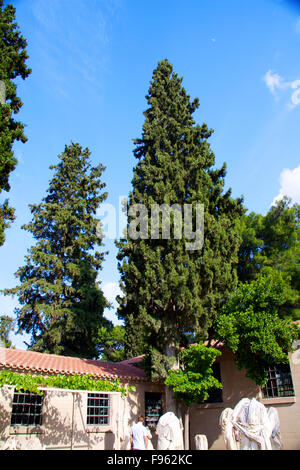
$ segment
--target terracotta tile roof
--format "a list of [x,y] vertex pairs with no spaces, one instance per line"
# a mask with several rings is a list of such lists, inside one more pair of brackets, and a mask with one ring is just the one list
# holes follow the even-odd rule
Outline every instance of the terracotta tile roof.
[[146,380],[146,376],[143,370],[132,365],[120,362],[118,363],[69,357],[14,349],[9,349],[0,347],[0,369],[4,369],[33,372],[33,373],[60,374],[70,375],[75,374],[80,374],[85,375],[90,374],[96,378],[103,378],[110,379],[114,378],[134,380]]
[[[211,340],[210,342],[210,347],[215,347],[217,349],[223,348],[225,345],[225,343],[221,342],[220,342],[217,340]],[[206,346],[208,346],[209,345],[209,341],[205,341],[204,344]]]
[[137,364],[141,362],[142,362],[142,361],[145,356],[146,355],[139,355],[141,356],[137,356],[126,360],[121,361],[120,364],[125,364],[130,365]]

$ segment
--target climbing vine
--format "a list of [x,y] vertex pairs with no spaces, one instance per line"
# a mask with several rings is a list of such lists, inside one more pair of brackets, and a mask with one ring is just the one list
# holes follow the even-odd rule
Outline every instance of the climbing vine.
[[121,392],[124,397],[128,391],[134,390],[134,386],[125,386],[121,385],[119,379],[114,379],[111,381],[98,379],[94,379],[92,375],[84,375],[76,374],[68,376],[59,374],[51,376],[35,375],[29,373],[23,374],[4,370],[0,371],[0,388],[6,385],[14,386],[17,391],[23,390],[39,394],[43,393],[40,389],[40,387],[50,387],[63,389],[80,390],[86,390],[106,392]]

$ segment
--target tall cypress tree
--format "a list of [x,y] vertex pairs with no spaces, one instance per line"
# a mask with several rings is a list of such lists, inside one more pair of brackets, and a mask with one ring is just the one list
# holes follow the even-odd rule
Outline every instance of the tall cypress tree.
[[[141,137],[135,140],[134,154],[138,161],[135,167],[128,204],[128,215],[135,204],[143,204],[149,213],[153,204],[179,205],[182,209],[186,203],[194,209],[197,204],[204,204],[204,246],[200,249],[187,249],[187,236],[175,237],[175,231],[169,239],[154,238],[148,233],[139,237],[123,239],[117,242],[121,287],[125,297],[119,299],[119,317],[125,320],[127,354],[131,356],[149,352],[152,375],[165,376],[166,371],[177,358],[179,349],[187,344],[188,334],[197,335],[198,339],[207,339],[217,311],[223,299],[227,297],[237,283],[236,267],[238,250],[240,242],[236,222],[244,212],[241,199],[232,199],[230,190],[224,192],[225,163],[219,170],[214,168],[215,158],[208,141],[213,131],[208,129],[207,124],[197,125],[193,118],[193,114],[199,106],[198,98],[192,101],[182,85],[182,79],[177,76],[168,60],[160,61],[154,71],[147,98],[148,108],[144,113],[145,117]],[[133,217],[128,216],[129,233]],[[153,220],[149,218],[149,231]],[[175,218],[171,224],[175,228]]]
[[[26,49],[27,43],[20,31],[15,19],[15,8],[11,5],[3,6],[3,0],[0,0],[0,192],[10,190],[9,178],[10,174],[15,168],[17,161],[14,155],[13,148],[14,141],[19,141],[26,142],[27,138],[24,134],[24,125],[20,122],[15,120],[13,116],[18,113],[21,108],[23,103],[17,95],[17,85],[12,81],[18,77],[26,79],[32,70],[26,66],[26,61],[28,57]],[[9,205],[6,199],[0,206],[0,246],[4,243],[5,237],[5,230],[14,218],[14,211]]]
[[89,150],[72,143],[59,157],[59,164],[49,167],[55,171],[47,195],[39,205],[31,205],[32,221],[22,228],[32,233],[37,243],[29,249],[25,265],[18,270],[16,274],[20,281],[20,286],[4,291],[6,295],[17,295],[21,306],[16,310],[19,330],[31,334],[31,350],[64,355],[71,355],[92,358],[97,356],[97,335],[99,327],[110,324],[103,316],[103,310],[108,304],[96,279],[104,258],[104,253],[95,250],[97,243],[100,247],[103,241],[99,237],[99,222],[95,216],[98,206],[108,195],[102,191],[105,186],[101,179],[104,168],[101,164],[96,167],[91,167]]

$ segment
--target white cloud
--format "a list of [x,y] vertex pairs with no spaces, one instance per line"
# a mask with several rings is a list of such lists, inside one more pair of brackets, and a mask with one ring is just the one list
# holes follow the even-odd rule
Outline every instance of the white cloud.
[[104,295],[108,301],[112,303],[113,304],[117,305],[116,298],[117,295],[121,296],[123,295],[118,283],[114,282],[109,282],[102,285],[102,288]]
[[291,99],[291,107],[294,107],[299,105],[300,103],[300,80],[295,80],[295,81],[291,83],[291,88],[296,90],[292,93]]
[[279,99],[278,92],[286,90],[294,90],[290,97],[288,105],[290,109],[294,108],[300,104],[300,80],[298,79],[290,82],[285,80],[283,77],[276,73],[271,70],[269,70],[263,78],[266,84],[270,91],[275,97],[277,99]]
[[279,74],[275,73],[271,70],[270,70],[265,74],[264,79],[264,80],[267,86],[273,95],[274,93],[275,95],[277,87],[278,88],[281,89],[284,87],[284,81],[282,77]]
[[300,204],[300,165],[293,169],[285,169],[281,172],[280,179],[280,190],[278,195],[273,199],[272,205],[274,205],[277,200],[281,200],[285,195],[291,198],[293,203],[296,203]]
[[[103,291],[104,295],[109,302],[111,302],[112,306],[115,311],[117,310],[118,304],[116,300],[116,296],[119,295],[119,296],[123,296],[123,294],[120,288],[118,283],[114,282],[110,282],[106,283],[101,286]],[[106,318],[110,320],[116,325],[121,325],[122,321],[118,320],[118,319],[115,313],[108,309],[106,309],[104,314]]]

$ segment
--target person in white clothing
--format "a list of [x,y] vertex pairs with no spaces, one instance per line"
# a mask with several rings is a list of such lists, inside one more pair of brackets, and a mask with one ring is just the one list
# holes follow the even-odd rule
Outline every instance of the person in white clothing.
[[144,425],[144,419],[143,415],[138,417],[138,422],[132,426],[131,430],[130,431],[130,437],[131,449],[134,450],[146,450],[148,447],[148,436],[147,438],[148,431]]

